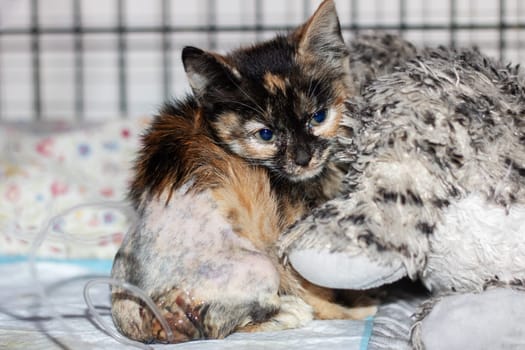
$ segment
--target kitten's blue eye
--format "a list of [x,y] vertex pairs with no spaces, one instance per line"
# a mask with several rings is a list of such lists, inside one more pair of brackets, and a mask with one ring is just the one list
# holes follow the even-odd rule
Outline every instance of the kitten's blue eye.
[[273,140],[274,138],[274,134],[272,130],[265,128],[258,131],[257,134],[261,140],[266,141],[268,142]]
[[322,109],[313,114],[313,115],[310,122],[313,127],[322,123],[326,120],[326,116],[327,112],[326,109]]

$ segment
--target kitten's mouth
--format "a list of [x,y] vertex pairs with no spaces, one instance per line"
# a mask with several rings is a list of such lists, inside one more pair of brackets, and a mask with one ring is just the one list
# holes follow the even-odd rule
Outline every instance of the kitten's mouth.
[[323,172],[324,166],[324,164],[320,164],[318,165],[313,167],[303,168],[296,169],[296,171],[290,172],[288,174],[288,178],[293,182],[300,182],[311,179],[319,175]]

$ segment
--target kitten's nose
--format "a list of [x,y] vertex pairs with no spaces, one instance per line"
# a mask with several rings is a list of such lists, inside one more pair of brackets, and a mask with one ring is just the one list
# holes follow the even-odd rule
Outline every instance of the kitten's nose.
[[296,165],[303,166],[307,166],[309,163],[311,159],[311,155],[305,150],[301,148],[299,148],[296,153],[295,157],[295,161]]

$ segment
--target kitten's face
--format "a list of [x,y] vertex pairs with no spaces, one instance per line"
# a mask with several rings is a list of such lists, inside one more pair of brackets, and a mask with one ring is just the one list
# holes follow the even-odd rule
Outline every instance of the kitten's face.
[[344,108],[344,102],[347,96],[348,62],[347,51],[341,36],[335,9],[331,1],[325,1],[311,19],[304,25],[286,37],[279,37],[251,48],[238,50],[226,56],[205,52],[194,48],[186,48],[183,53],[184,64],[193,89],[218,140],[230,150],[252,163],[263,165],[279,176],[295,182],[314,178],[323,172],[329,158]]
[[217,117],[211,122],[219,139],[227,145],[230,150],[251,162],[265,166],[272,171],[293,181],[301,181],[320,175],[330,155],[333,141],[336,134],[343,109],[344,100],[337,89],[333,87],[332,82],[323,81],[298,71],[293,74],[279,74],[267,71],[261,78],[252,77],[239,83],[238,94],[217,103],[220,107]]

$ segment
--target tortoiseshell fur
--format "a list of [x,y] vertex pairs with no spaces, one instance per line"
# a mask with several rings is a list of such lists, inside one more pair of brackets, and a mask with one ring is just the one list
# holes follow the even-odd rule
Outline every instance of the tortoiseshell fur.
[[[286,36],[280,35],[270,41],[234,51],[224,56],[192,48],[184,48],[183,61],[191,86],[207,120],[210,133],[216,143],[250,163],[267,169],[271,184],[278,196],[313,207],[338,193],[340,181],[344,171],[329,161],[337,135],[341,130],[339,126],[350,90],[349,63],[349,52],[342,38],[336,14],[332,3],[325,3],[307,24]],[[326,111],[326,120],[317,126],[312,123],[312,116],[319,111]],[[270,141],[261,140],[256,132],[266,128],[273,133],[274,139]]]

